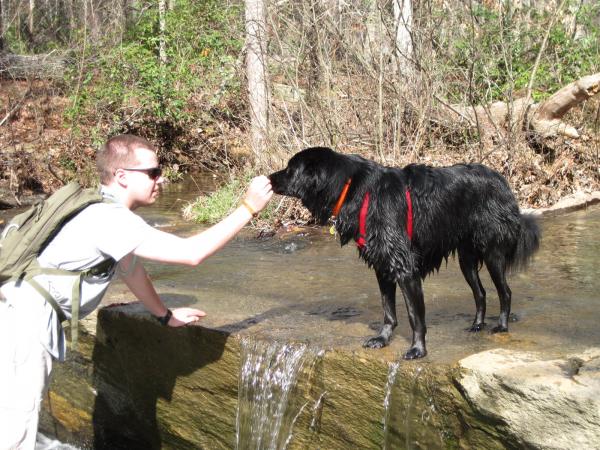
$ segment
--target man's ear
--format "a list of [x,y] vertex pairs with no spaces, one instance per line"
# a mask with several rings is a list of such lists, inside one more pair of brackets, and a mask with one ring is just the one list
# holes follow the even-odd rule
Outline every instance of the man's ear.
[[125,171],[121,169],[117,169],[115,172],[114,177],[114,181],[120,186],[124,188],[128,187],[128,181],[127,176]]

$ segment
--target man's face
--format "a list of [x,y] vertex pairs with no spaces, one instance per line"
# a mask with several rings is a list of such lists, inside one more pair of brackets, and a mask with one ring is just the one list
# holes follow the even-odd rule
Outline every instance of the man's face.
[[150,205],[154,203],[159,195],[160,185],[164,182],[164,178],[158,173],[159,166],[157,156],[155,152],[144,148],[139,148],[135,150],[135,155],[138,163],[123,169],[127,178],[127,189],[132,200],[132,209],[142,206]]

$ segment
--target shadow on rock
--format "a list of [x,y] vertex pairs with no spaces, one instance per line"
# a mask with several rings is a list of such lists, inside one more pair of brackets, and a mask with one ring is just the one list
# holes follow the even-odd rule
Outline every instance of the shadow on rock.
[[[158,430],[157,409],[160,402],[168,402],[168,412],[183,408],[173,396],[175,384],[179,377],[186,376],[222,358],[228,335],[224,333],[193,326],[177,328],[163,327],[146,314],[142,318],[136,314],[137,306],[122,305],[103,309],[98,313],[97,340],[93,353],[94,371],[94,385],[97,395],[93,413],[94,449],[160,449],[163,445],[163,441],[168,435],[169,445],[184,448],[190,444],[182,440],[181,446],[177,445],[180,433],[172,433],[168,430]],[[192,303],[184,299],[177,298],[166,303],[170,305]],[[182,418],[189,415],[181,412]]]

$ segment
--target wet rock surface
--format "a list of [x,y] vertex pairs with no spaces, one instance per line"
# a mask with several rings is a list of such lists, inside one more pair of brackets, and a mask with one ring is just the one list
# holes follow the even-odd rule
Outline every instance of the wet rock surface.
[[[500,349],[476,353],[451,365],[429,360],[391,363],[372,351],[331,349],[318,351],[301,343],[258,341],[200,327],[171,330],[130,312],[127,305],[101,310],[96,327],[97,335],[84,333],[80,353],[71,354],[68,362],[57,366],[43,416],[41,429],[65,442],[74,443],[83,448],[234,448],[239,439],[241,415],[259,414],[268,425],[257,425],[256,418],[242,430],[242,437],[263,435],[264,444],[272,438],[279,446],[249,446],[243,439],[237,448],[386,448],[531,448],[548,449],[593,448],[598,438],[598,402],[600,386],[600,347],[558,359],[548,359],[537,353]],[[270,379],[269,398],[244,389],[240,369],[248,366],[248,341],[254,356],[260,347],[271,346],[281,359],[289,356],[290,349],[308,348],[311,354],[293,375],[294,381],[287,396],[281,396],[282,387]],[[252,410],[254,404],[266,404],[283,416],[277,421],[275,415]],[[264,383],[264,370],[279,370],[272,358],[253,383]],[[92,319],[85,324],[93,331]]]

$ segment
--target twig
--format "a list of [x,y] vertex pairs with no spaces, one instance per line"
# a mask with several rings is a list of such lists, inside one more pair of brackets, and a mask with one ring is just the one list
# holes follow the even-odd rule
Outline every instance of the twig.
[[18,110],[19,110],[23,103],[25,99],[26,99],[30,92],[30,88],[28,88],[24,95],[22,97],[12,109],[12,110],[8,112],[4,118],[0,122],[0,127],[3,126],[6,121]]
[[433,94],[433,98],[435,99],[443,105],[470,123],[472,123],[472,119],[461,112],[443,100],[438,96],[435,94]]

